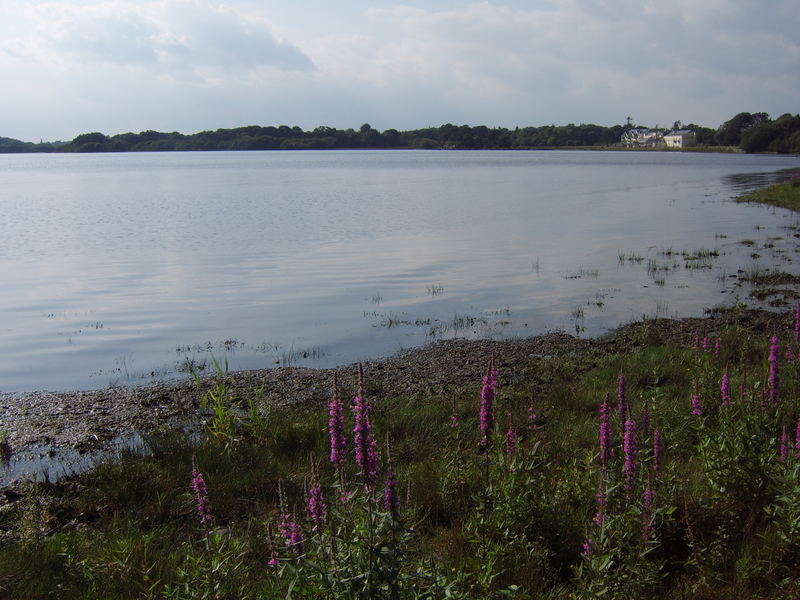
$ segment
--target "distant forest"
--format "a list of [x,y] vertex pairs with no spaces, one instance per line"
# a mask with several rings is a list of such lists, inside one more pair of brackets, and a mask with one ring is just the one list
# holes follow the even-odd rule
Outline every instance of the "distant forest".
[[[224,151],[268,150],[409,148],[414,149],[514,149],[614,147],[620,145],[621,136],[626,130],[636,127],[629,119],[626,125],[603,126],[591,124],[505,128],[446,124],[441,126],[405,131],[390,129],[381,132],[364,123],[358,130],[320,126],[311,131],[303,131],[300,127],[255,125],[188,134],[147,131],[109,136],[99,132],[85,133],[68,142],[45,142],[35,143],[0,137],[0,153],[63,152]],[[800,153],[800,115],[785,114],[773,121],[767,113],[743,113],[738,114],[715,130],[693,124],[683,125],[678,121],[672,128],[695,131],[698,147],[722,146],[737,147],[746,152]]]

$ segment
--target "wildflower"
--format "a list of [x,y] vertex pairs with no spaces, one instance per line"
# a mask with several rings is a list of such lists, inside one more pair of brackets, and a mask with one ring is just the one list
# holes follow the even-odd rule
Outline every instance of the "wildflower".
[[717,337],[715,341],[714,352],[715,357],[719,357],[721,352],[721,338]]
[[778,390],[780,379],[778,372],[779,350],[778,336],[773,335],[771,339],[771,343],[769,361],[769,396],[772,403],[778,403]]
[[782,434],[780,440],[780,461],[785,463],[788,459],[789,453],[790,438],[785,425],[783,427]]
[[600,407],[599,441],[600,447],[600,461],[604,467],[613,457],[613,433],[611,421],[611,409],[609,403],[609,398],[607,394],[603,403]]
[[508,458],[511,458],[516,453],[518,445],[518,438],[517,433],[513,426],[509,424],[505,437],[505,453]]
[[298,555],[304,553],[304,538],[301,525],[295,520],[293,514],[285,513],[282,517],[280,524],[281,533],[285,540],[287,545],[294,554]]
[[657,472],[663,468],[663,446],[662,433],[659,427],[655,427],[653,434],[653,470]]
[[213,520],[211,512],[211,506],[208,494],[207,487],[202,474],[197,468],[193,458],[192,487],[196,502],[196,509],[202,525],[207,528],[212,524]]
[[710,348],[710,338],[707,334],[703,339],[702,346],[704,352],[709,352]]
[[695,382],[694,392],[692,396],[691,403],[692,411],[691,409],[691,414],[695,416],[701,416],[703,412],[702,400],[699,388],[699,384]]
[[379,467],[379,461],[376,441],[373,434],[369,404],[362,395],[357,395],[354,400],[353,409],[355,416],[354,439],[356,461],[368,485],[372,485],[377,478]]
[[587,538],[582,546],[583,550],[582,555],[585,556],[590,556],[593,554],[594,546],[594,542],[592,538]]
[[532,389],[530,403],[527,410],[527,428],[532,431],[536,430],[536,425],[538,418],[535,412],[534,405],[534,392]]
[[624,420],[626,412],[627,408],[626,403],[626,382],[624,373],[621,369],[618,379],[618,409],[619,413]]
[[646,438],[648,436],[650,428],[650,413],[649,409],[645,406],[642,413],[641,422],[641,426],[642,438]]
[[701,339],[699,333],[695,330],[694,337],[694,350],[698,353],[701,348]]
[[334,390],[329,405],[329,428],[330,450],[330,462],[337,467],[341,467],[345,457],[346,447],[344,408],[343,403],[339,397],[336,376],[334,373]]
[[451,414],[450,425],[451,428],[457,428],[459,424],[459,420],[457,415],[455,412]]
[[280,562],[276,553],[273,550],[273,552],[270,559],[267,563],[269,567],[276,568],[280,565]]
[[607,500],[605,486],[605,476],[604,472],[601,472],[601,478],[600,483],[596,497],[597,510],[594,519],[595,526],[602,528],[605,521],[605,517],[607,506]]
[[623,443],[623,448],[625,456],[624,475],[625,475],[624,488],[630,493],[632,490],[638,470],[638,451],[636,439],[636,424],[634,420],[629,418],[625,423]]
[[386,485],[383,497],[383,506],[386,511],[391,513],[393,516],[397,514],[399,510],[399,498],[397,488],[397,484],[396,475],[393,468],[390,463],[387,475]]
[[484,437],[484,443],[488,443],[494,428],[494,408],[493,404],[496,396],[497,376],[497,371],[494,367],[494,363],[492,358],[487,374],[483,378],[483,385],[481,395],[480,418],[480,424],[481,432]]
[[730,379],[727,368],[723,375],[721,385],[721,392],[722,406],[730,406],[731,404]]
[[314,525],[315,532],[320,529],[324,523],[327,512],[327,508],[322,487],[319,482],[315,482],[308,494],[308,501],[307,506],[310,519]]

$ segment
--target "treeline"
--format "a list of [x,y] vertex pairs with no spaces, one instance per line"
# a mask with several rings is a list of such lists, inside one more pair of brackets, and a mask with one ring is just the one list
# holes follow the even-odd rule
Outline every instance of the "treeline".
[[[188,134],[147,131],[109,136],[99,132],[85,133],[68,142],[47,142],[33,143],[0,137],[0,153],[43,152],[124,152],[336,149],[384,148],[445,149],[511,149],[577,147],[617,147],[625,130],[637,127],[629,121],[624,125],[603,126],[592,124],[550,125],[509,129],[447,124],[441,126],[405,131],[390,129],[381,132],[364,123],[358,130],[322,126],[307,132],[296,126],[249,126]],[[715,130],[693,124],[683,125],[677,120],[673,128],[694,131],[698,146],[736,146],[747,152],[800,153],[800,115],[786,114],[772,121],[767,113],[744,113],[738,114]]]

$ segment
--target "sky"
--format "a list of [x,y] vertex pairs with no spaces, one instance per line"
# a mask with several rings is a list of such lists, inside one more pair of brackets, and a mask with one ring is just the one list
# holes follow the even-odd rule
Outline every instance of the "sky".
[[255,124],[301,126],[305,131],[324,125],[343,129],[369,123],[373,128],[406,130],[450,123],[499,127],[576,123],[621,124],[629,116],[639,125],[669,127],[677,120],[715,128],[739,112],[767,112],[773,117],[800,112],[800,16],[797,0],[401,0],[369,2],[355,0],[0,0],[0,136],[30,141],[70,140],[80,133],[99,131],[110,135],[151,129],[187,133]]

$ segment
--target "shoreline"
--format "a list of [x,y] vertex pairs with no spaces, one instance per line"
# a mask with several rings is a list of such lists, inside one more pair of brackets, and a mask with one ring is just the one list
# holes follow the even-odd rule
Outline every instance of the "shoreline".
[[[761,309],[726,309],[713,311],[706,317],[648,319],[635,321],[596,338],[580,338],[565,332],[556,332],[532,337],[503,340],[440,340],[422,347],[403,351],[386,359],[363,362],[367,392],[375,401],[426,393],[446,395],[449,388],[480,380],[493,354],[502,373],[514,373],[536,361],[595,351],[612,354],[631,351],[646,345],[690,345],[695,333],[716,335],[720,330],[733,324],[764,335],[791,320],[790,311],[774,312]],[[195,382],[189,379],[131,388],[112,388],[57,393],[42,391],[0,395],[0,431],[5,431],[12,454],[43,446],[49,449],[72,449],[81,453],[106,448],[116,439],[157,430],[168,422],[201,419],[200,405],[203,394],[219,382],[219,375],[207,375]],[[225,373],[223,378],[230,393],[245,410],[251,403],[272,408],[317,408],[325,405],[330,396],[332,376],[336,372],[344,398],[351,396],[356,390],[356,364],[337,368],[285,367]]]

